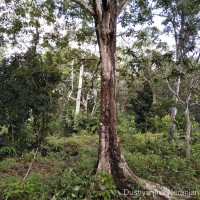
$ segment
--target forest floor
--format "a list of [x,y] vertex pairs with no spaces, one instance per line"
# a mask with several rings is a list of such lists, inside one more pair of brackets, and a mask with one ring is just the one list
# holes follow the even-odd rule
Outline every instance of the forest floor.
[[[87,193],[88,185],[95,185],[99,181],[90,178],[97,160],[98,144],[98,134],[90,135],[87,134],[83,135],[73,135],[69,137],[47,136],[45,144],[36,155],[36,149],[26,153],[20,157],[8,157],[3,159],[0,163],[0,200],[8,199],[15,200],[41,200],[50,199],[54,200],[59,199],[82,199],[83,193]],[[198,138],[192,141],[192,154],[189,160],[185,158],[184,153],[183,141],[175,142],[170,142],[165,138],[164,134],[156,134],[146,133],[148,134],[120,135],[121,145],[124,155],[130,167],[138,176],[151,181],[159,183],[168,187],[173,191],[192,195],[196,200],[200,199],[200,142]],[[98,199],[100,194],[102,199],[109,199],[116,193],[110,181],[104,176],[103,180],[109,186],[100,185],[100,193],[93,199]],[[132,199],[143,199],[138,192]],[[93,191],[91,194],[97,195]],[[27,173],[30,167],[29,173]],[[32,165],[30,169],[31,162]]]

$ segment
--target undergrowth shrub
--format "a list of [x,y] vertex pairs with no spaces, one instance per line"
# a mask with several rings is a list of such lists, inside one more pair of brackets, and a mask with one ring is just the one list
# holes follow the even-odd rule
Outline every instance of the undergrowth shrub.
[[97,133],[99,122],[99,117],[98,115],[94,115],[86,114],[81,112],[77,115],[76,120],[74,120],[74,114],[72,114],[68,115],[66,119],[65,132],[68,134],[76,133],[80,134],[88,133],[92,134]]
[[87,198],[97,200],[95,199],[107,200],[111,200],[113,196],[118,196],[118,193],[116,189],[112,179],[109,174],[104,173],[100,174],[99,173],[97,177],[90,175],[83,174],[79,175],[75,173],[73,169],[70,169],[66,170],[63,177],[60,181],[58,185],[57,191],[53,198],[54,200],[62,199],[73,200],[71,199],[80,200],[84,198]]
[[138,130],[137,130],[135,121],[134,117],[123,112],[118,112],[117,115],[117,130],[120,136],[121,135],[130,135],[130,134],[132,135],[138,132]]
[[126,141],[126,143],[122,143],[124,154],[131,168],[141,177],[145,179],[159,183],[167,186],[176,191],[197,191],[196,187],[200,184],[199,175],[200,177],[200,159],[199,155],[200,149],[199,143],[191,144],[192,151],[191,158],[186,160],[185,155],[184,145],[180,145],[178,141],[170,141],[162,134],[144,134],[137,134],[132,137],[132,140]]
[[167,126],[165,121],[167,118],[167,116],[165,116],[164,120],[160,118],[156,115],[152,117],[150,117],[149,121],[150,125],[149,130],[150,131],[154,133],[163,132],[167,132],[167,130],[168,124]]
[[15,157],[17,155],[16,150],[14,147],[10,146],[4,146],[6,147],[1,147],[0,150],[0,161],[4,159],[4,158],[8,156],[12,156]]
[[43,184],[42,179],[42,175],[38,173],[31,173],[27,178],[27,180],[22,180],[22,178],[17,176],[11,177],[5,182],[2,184],[1,182],[1,191],[3,199],[10,200],[35,200],[41,199],[39,200],[45,200],[47,196],[47,192],[45,184]]
[[9,168],[11,168],[9,167],[15,168],[18,164],[15,159],[16,158],[8,158],[0,162],[0,172],[4,172],[5,171]]

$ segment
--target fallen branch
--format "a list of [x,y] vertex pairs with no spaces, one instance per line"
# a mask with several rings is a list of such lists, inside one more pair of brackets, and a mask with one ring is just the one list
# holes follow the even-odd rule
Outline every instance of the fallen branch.
[[28,175],[30,171],[34,161],[38,152],[38,148],[37,148],[35,153],[34,156],[33,160],[32,161],[26,174],[23,179],[24,181]]

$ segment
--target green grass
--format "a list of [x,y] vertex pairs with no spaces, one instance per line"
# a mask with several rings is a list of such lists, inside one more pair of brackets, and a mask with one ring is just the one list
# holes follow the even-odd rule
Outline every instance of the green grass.
[[[47,154],[44,158],[39,152],[25,181],[23,179],[35,154],[35,150],[26,154],[22,157],[14,158],[5,158],[0,164],[0,200],[8,199],[13,200],[29,200],[39,199],[37,200],[60,199],[64,195],[68,196],[70,200],[75,199],[79,199],[78,196],[84,196],[84,192],[88,191],[88,195],[97,195],[95,198],[106,199],[104,196],[100,197],[98,195],[105,195],[109,196],[114,189],[108,177],[105,182],[110,183],[109,188],[105,185],[99,185],[98,180],[94,179],[91,175],[97,160],[98,146],[98,135],[84,135],[74,135],[70,137],[65,137],[47,136],[46,143],[43,147],[47,150]],[[125,157],[130,167],[139,177],[162,184],[174,190],[181,190],[200,191],[200,167],[199,140],[193,141],[192,149],[192,155],[190,160],[186,160],[184,156],[184,151],[177,144],[168,142],[163,134],[154,134],[150,133],[144,134],[136,134],[132,135],[124,133],[120,135],[122,150]]]

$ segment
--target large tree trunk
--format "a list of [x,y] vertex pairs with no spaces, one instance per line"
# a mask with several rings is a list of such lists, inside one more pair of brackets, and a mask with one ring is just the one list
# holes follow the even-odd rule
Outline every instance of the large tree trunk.
[[[101,73],[101,92],[100,115],[100,124],[99,151],[99,155],[98,170],[111,172],[112,165],[111,160],[112,155],[109,154],[114,154],[119,158],[121,153],[120,151],[117,133],[116,130],[116,116],[115,93],[115,53],[116,31],[115,29],[116,25],[116,12],[112,12],[112,17],[109,12],[102,12],[102,16],[98,16],[98,12],[97,17],[102,19],[98,19],[96,25],[97,35],[100,51]],[[110,148],[110,144],[113,148]]]
[[111,35],[107,36],[107,40],[103,37],[101,32],[98,32],[99,38],[100,47],[101,65],[101,96],[100,119],[99,147],[99,157],[97,171],[106,172],[112,174],[113,179],[116,184],[118,189],[122,192],[126,189],[130,190],[130,191],[134,190],[134,183],[136,183],[156,194],[153,198],[156,199],[172,199],[172,195],[170,191],[166,188],[148,181],[142,179],[136,176],[130,169],[125,161],[120,148],[119,141],[116,129],[116,116],[115,93],[115,47],[114,45],[115,37],[110,37]]
[[95,20],[96,30],[99,46],[100,53],[101,71],[101,95],[100,118],[99,147],[99,157],[98,162],[97,171],[103,172],[107,172],[111,174],[118,189],[123,192],[125,189],[134,190],[133,185],[136,183],[156,194],[153,198],[156,199],[171,199],[172,195],[169,189],[160,186],[160,185],[149,182],[138,177],[132,172],[125,161],[120,148],[119,141],[116,128],[116,115],[115,92],[115,64],[116,38],[117,2],[116,0],[110,0],[110,6],[104,5],[101,11],[101,6],[99,1],[94,0]]

